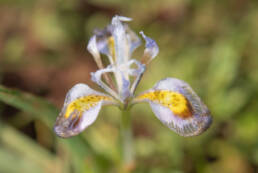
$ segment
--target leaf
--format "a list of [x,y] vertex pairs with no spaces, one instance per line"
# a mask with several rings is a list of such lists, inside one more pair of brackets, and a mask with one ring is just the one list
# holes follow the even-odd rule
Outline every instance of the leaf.
[[[10,89],[0,85],[0,101],[26,112],[33,118],[40,120],[46,123],[47,126],[52,129],[56,118],[58,114],[57,108],[45,100],[27,93],[21,91]],[[58,139],[58,143],[60,143],[60,147],[64,147],[71,153],[72,157],[73,164],[76,164],[75,169],[76,172],[84,172],[87,170],[91,169],[90,166],[85,164],[85,160],[98,155],[90,146],[87,141],[80,136],[77,136],[70,139]]]
[[[0,155],[2,155],[0,158],[5,158],[3,162],[6,165],[0,165],[1,168],[7,169],[11,170],[7,172],[16,172],[13,170],[20,169],[19,173],[22,169],[23,171],[21,172],[27,172],[26,170],[28,170],[31,166],[31,170],[29,172],[33,172],[33,170],[36,172],[45,172],[41,170],[45,170],[47,172],[53,172],[57,169],[61,170],[60,160],[48,151],[35,143],[29,138],[24,135],[23,135],[11,127],[2,124],[1,126],[0,139],[4,147],[0,151]],[[22,163],[18,163],[18,165],[16,165],[17,162],[15,162],[17,159],[22,161]],[[4,156],[9,154],[9,156],[5,157]],[[13,163],[16,163],[14,168]],[[0,159],[0,160],[2,164],[2,160]]]
[[52,127],[54,123],[55,119],[58,114],[58,110],[53,105],[46,101],[40,98],[34,96],[30,94],[21,92],[16,90],[12,90],[4,87],[0,85],[0,101],[29,113],[33,114],[33,118],[36,118],[41,120],[46,123],[49,127]]

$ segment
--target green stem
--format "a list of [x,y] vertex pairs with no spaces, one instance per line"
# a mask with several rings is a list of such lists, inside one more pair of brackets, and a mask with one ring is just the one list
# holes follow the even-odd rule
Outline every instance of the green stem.
[[122,110],[121,123],[121,133],[122,151],[123,163],[126,168],[127,166],[129,170],[131,166],[132,168],[134,164],[134,158],[133,143],[133,139],[131,125],[131,118],[129,110]]

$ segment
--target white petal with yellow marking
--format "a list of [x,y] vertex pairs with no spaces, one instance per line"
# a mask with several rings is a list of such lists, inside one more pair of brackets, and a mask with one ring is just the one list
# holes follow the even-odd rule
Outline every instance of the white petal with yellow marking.
[[67,94],[64,105],[55,123],[54,130],[58,136],[66,138],[76,135],[82,131],[91,124],[95,121],[102,106],[102,105],[113,104],[115,103],[112,97],[96,91],[90,88],[84,84],[78,84],[71,88]]
[[135,102],[145,101],[149,102],[152,109],[157,118],[164,124],[178,134],[182,136],[193,136],[198,135],[205,131],[210,125],[212,121],[209,110],[208,109],[188,84],[181,80],[173,78],[167,78],[160,81],[151,89],[147,91],[135,98]]

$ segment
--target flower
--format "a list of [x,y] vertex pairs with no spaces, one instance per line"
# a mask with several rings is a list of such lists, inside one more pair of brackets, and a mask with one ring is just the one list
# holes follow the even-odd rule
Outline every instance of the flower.
[[[166,126],[181,136],[193,136],[198,135],[205,131],[210,125],[212,121],[209,110],[189,85],[184,81],[174,78],[166,78],[160,81],[152,88],[136,96],[134,93],[142,77],[146,67],[158,54],[159,49],[155,41],[148,37],[141,31],[140,33],[145,41],[145,49],[141,61],[132,58],[132,54],[135,49],[140,46],[141,42],[139,38],[129,27],[125,22],[131,21],[130,17],[114,16],[110,25],[102,30],[96,30],[94,35],[90,39],[87,48],[92,55],[99,69],[95,72],[91,73],[92,81],[104,89],[106,93],[99,92],[92,89],[86,84],[77,84],[68,91],[62,110],[55,123],[54,130],[57,135],[64,138],[74,136],[81,132],[95,121],[102,106],[109,105],[114,105],[126,109],[131,105],[142,102],[148,102],[156,117]],[[100,54],[104,54],[108,59],[109,64],[105,68],[102,62],[102,58]]]

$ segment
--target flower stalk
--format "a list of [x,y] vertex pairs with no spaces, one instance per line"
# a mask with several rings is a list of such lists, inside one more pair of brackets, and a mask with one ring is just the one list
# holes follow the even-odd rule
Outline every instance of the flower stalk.
[[131,117],[129,108],[121,111],[122,112],[121,117],[121,150],[123,166],[124,167],[127,169],[132,168],[134,165],[134,157],[133,140],[133,136],[131,124]]

